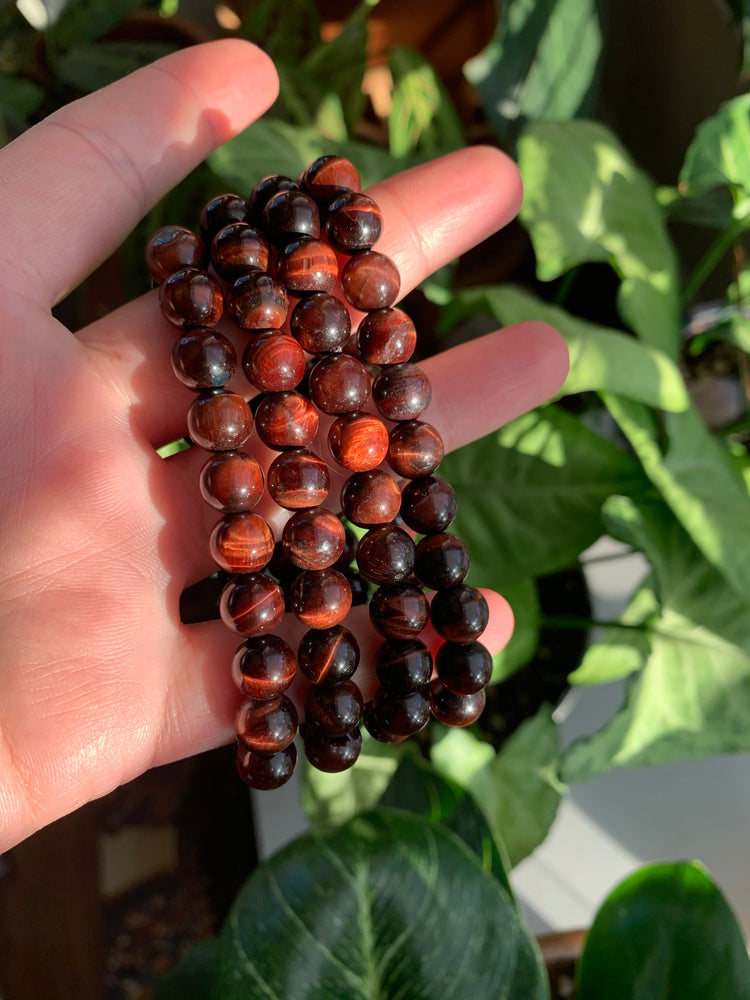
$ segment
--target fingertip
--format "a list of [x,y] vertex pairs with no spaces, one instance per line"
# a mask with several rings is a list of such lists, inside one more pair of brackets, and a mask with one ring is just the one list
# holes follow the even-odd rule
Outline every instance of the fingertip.
[[538,378],[537,386],[539,396],[535,405],[544,403],[557,394],[564,385],[570,366],[570,358],[567,343],[557,329],[543,321],[531,320],[518,323],[512,329],[526,342],[530,361]]
[[510,605],[505,598],[495,591],[483,588],[479,588],[487,602],[489,610],[489,620],[488,625],[480,640],[493,655],[497,653],[505,647],[510,640],[514,627],[514,616]]

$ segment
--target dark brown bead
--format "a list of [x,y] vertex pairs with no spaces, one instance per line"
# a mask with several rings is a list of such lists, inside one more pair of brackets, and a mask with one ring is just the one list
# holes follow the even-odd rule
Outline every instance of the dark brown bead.
[[268,754],[275,753],[284,749],[292,743],[297,732],[298,720],[297,712],[292,701],[283,694],[269,701],[259,701],[249,698],[242,702],[238,710],[235,721],[235,728],[239,742],[249,749]]
[[145,249],[145,258],[147,267],[154,281],[159,285],[174,272],[186,268],[204,269],[208,260],[206,249],[200,238],[190,230],[179,226],[170,225],[159,228],[148,239]]
[[386,472],[378,468],[365,472],[355,473],[348,478],[342,489],[341,502],[344,515],[354,524],[364,527],[389,523],[396,517],[400,510],[401,495],[398,483]]
[[274,547],[273,534],[267,522],[260,515],[250,512],[224,514],[222,519],[214,526],[209,539],[209,550],[212,558],[221,568],[230,573],[255,573],[267,565],[273,553]]
[[327,466],[319,457],[304,449],[296,449],[279,455],[272,463],[268,470],[267,478],[268,490],[275,502],[287,509],[297,510],[319,505],[326,499],[330,486],[330,478]]
[[425,688],[429,683],[432,675],[433,663],[430,652],[423,642],[417,639],[388,639],[382,643],[376,654],[375,667],[377,677],[381,685],[386,691],[398,694],[405,694],[412,691]]
[[362,574],[350,567],[342,567],[341,571],[349,583],[352,593],[352,607],[359,606],[363,606],[369,603],[370,595],[370,584]]
[[300,510],[285,523],[282,536],[282,543],[291,561],[294,565],[303,569],[316,570],[325,569],[335,564],[343,551],[345,543],[345,529],[338,517],[328,510],[319,507],[308,510]]
[[242,635],[250,637],[273,631],[280,623],[283,618],[285,607],[284,595],[279,585],[268,576],[260,572],[236,577],[228,583],[222,592],[220,603],[220,613],[222,622]]
[[385,727],[379,713],[371,701],[365,707],[363,715],[363,722],[365,727],[372,737],[380,742],[394,744],[402,742],[408,737],[388,731]]
[[445,688],[438,678],[431,682],[430,696],[432,713],[437,720],[445,725],[453,727],[461,727],[470,725],[480,717],[485,705],[485,690],[473,694],[461,695],[453,694]]
[[355,557],[358,541],[357,537],[351,529],[347,527],[345,529],[345,548],[336,564],[338,566],[349,566],[353,561]]
[[299,184],[291,178],[283,175],[268,175],[260,180],[252,190],[249,200],[249,209],[248,216],[257,226],[262,222],[264,209],[269,200],[277,194],[283,191],[299,191]]
[[413,583],[402,582],[380,586],[374,594],[369,607],[371,621],[377,630],[388,638],[408,639],[417,637],[427,624],[430,616],[429,604],[421,588]]
[[296,578],[291,588],[291,609],[299,621],[311,628],[320,629],[329,628],[342,622],[350,610],[352,597],[348,582],[341,572],[332,568],[316,571],[305,571]]
[[427,534],[443,532],[455,518],[457,507],[456,496],[451,486],[441,478],[429,476],[413,480],[404,489],[402,494],[401,515],[407,526],[420,533]]
[[320,217],[317,205],[310,196],[300,191],[284,190],[276,193],[267,201],[263,213],[263,228],[271,242],[281,247],[301,236],[307,236],[317,239],[321,232]]
[[277,275],[291,293],[297,295],[319,291],[328,293],[338,282],[338,263],[334,250],[324,242],[310,238],[306,238],[289,243],[280,253],[277,263]]
[[262,470],[258,462],[246,453],[230,451],[210,457],[201,470],[199,483],[202,496],[207,503],[224,513],[232,513],[250,510],[255,506],[262,495],[264,486],[264,478]]
[[382,415],[393,421],[416,419],[431,403],[431,388],[429,380],[419,366],[409,363],[386,366],[375,379],[372,388],[373,399]]
[[265,236],[257,229],[244,222],[236,222],[224,227],[214,236],[211,248],[211,261],[216,272],[225,280],[233,281],[248,270],[267,271],[269,263],[269,247]]
[[330,451],[335,460],[346,469],[355,472],[363,472],[376,468],[385,458],[388,448],[388,432],[382,420],[370,413],[355,413],[345,415],[336,420],[329,430],[328,441]]
[[376,243],[381,234],[383,217],[380,208],[369,196],[356,192],[348,192],[333,200],[328,207],[325,229],[326,236],[330,243],[341,252],[348,254],[369,249]]
[[445,642],[439,649],[436,658],[436,665],[438,676],[446,689],[454,694],[463,695],[474,694],[484,689],[491,679],[493,666],[491,653],[483,644],[473,641],[464,643]]
[[413,479],[430,475],[438,467],[444,456],[444,447],[442,439],[436,429],[430,424],[418,421],[411,420],[399,424],[390,431],[390,440],[388,454],[388,461],[395,473],[400,476]]
[[288,300],[286,288],[265,272],[253,271],[243,275],[236,280],[229,291],[227,305],[228,310],[237,325],[246,330],[264,330],[280,328],[286,320],[288,309]]
[[343,302],[335,296],[325,293],[313,293],[299,302],[292,312],[290,324],[291,333],[308,353],[339,353],[349,340],[351,329],[350,315]]
[[308,761],[317,769],[329,773],[337,773],[352,767],[361,752],[362,744],[362,738],[359,729],[354,729],[344,737],[330,737],[317,727],[306,726],[303,736],[303,744]]
[[459,584],[437,592],[432,600],[431,611],[431,618],[436,631],[444,638],[452,642],[468,642],[478,639],[486,628],[489,620],[489,610],[486,600],[480,591],[473,587],[465,584]]
[[413,322],[407,314],[397,307],[372,311],[362,319],[358,329],[358,343],[363,360],[369,364],[382,365],[390,365],[408,362],[413,354],[417,343],[417,333]]
[[416,550],[415,569],[416,574],[422,584],[434,590],[439,590],[464,582],[470,567],[470,558],[467,548],[461,540],[452,534],[441,533],[424,537],[419,543]]
[[360,650],[356,638],[348,629],[340,624],[323,630],[311,629],[303,637],[298,648],[298,660],[300,669],[316,686],[324,683],[339,684],[348,679],[354,674],[359,664]]
[[403,694],[389,692],[380,688],[373,699],[373,708],[383,728],[390,733],[406,737],[413,735],[426,725],[430,716],[430,701],[428,689],[416,690]]
[[253,423],[253,417],[249,406],[242,396],[229,392],[199,396],[188,409],[187,419],[188,432],[191,438],[198,445],[209,450],[220,451],[233,451],[241,447],[251,434]]
[[361,188],[361,180],[357,169],[348,159],[335,155],[326,155],[319,158],[309,165],[299,178],[298,182],[304,191],[316,200],[320,204],[327,204],[335,198],[347,191],[354,191],[359,192]]
[[375,251],[365,250],[349,258],[341,272],[341,282],[342,290],[348,302],[356,308],[365,311],[387,308],[393,305],[398,298],[400,287],[400,278],[397,268],[391,259]]
[[361,410],[369,400],[371,389],[371,379],[367,368],[357,359],[347,354],[338,354],[319,361],[311,371],[309,384],[311,397],[318,408],[324,413],[338,415]]
[[248,206],[244,199],[235,194],[225,193],[212,198],[203,208],[200,215],[200,230],[206,246],[210,246],[214,236],[222,229],[231,224],[238,222],[246,222],[248,214]]
[[339,737],[345,735],[357,726],[361,718],[364,705],[362,695],[358,686],[351,679],[340,683],[314,686],[308,690],[305,703],[305,722],[319,727],[329,736]]
[[276,330],[255,335],[245,349],[242,363],[245,374],[250,383],[262,392],[276,392],[294,389],[301,381],[305,372],[305,353],[296,339],[288,334]]
[[262,635],[247,640],[238,647],[232,662],[232,676],[236,685],[243,694],[259,701],[271,700],[281,695],[291,684],[296,674],[297,660],[292,650],[284,640],[275,635]]
[[414,567],[415,551],[414,542],[404,530],[394,524],[384,524],[367,532],[360,541],[357,552],[357,562],[360,572],[369,580],[379,585],[404,582],[412,573]]
[[237,749],[236,761],[238,773],[242,779],[250,788],[267,791],[280,787],[288,781],[294,770],[297,758],[297,751],[293,742],[282,751],[271,755],[264,754],[249,750],[240,743]]
[[236,370],[236,354],[230,341],[222,335],[212,330],[197,330],[180,336],[174,346],[172,354],[172,368],[178,379],[190,389],[197,390],[223,387]]
[[304,447],[312,441],[317,433],[319,421],[318,413],[311,401],[297,392],[289,391],[269,394],[262,399],[255,412],[255,423],[259,438],[268,446],[276,449]]
[[171,274],[161,285],[159,291],[159,301],[162,313],[175,326],[185,329],[214,327],[220,321],[223,310],[223,300],[222,291],[217,279],[207,272],[192,268],[184,268]]

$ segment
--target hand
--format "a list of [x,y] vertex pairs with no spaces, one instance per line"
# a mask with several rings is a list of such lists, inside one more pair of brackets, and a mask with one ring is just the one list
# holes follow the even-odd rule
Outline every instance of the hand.
[[[184,50],[56,113],[0,152],[4,221],[0,355],[0,423],[5,433],[0,481],[1,566],[0,570],[0,852],[56,818],[156,765],[229,741],[238,698],[228,668],[239,639],[218,622],[186,627],[179,622],[178,599],[184,587],[214,571],[205,543],[216,514],[201,501],[196,483],[205,454],[194,449],[164,461],[154,448],[183,435],[191,393],[172,376],[167,332],[153,292],[73,335],[52,317],[50,308],[112,252],[140,217],[213,149],[250,124],[275,99],[277,79],[268,58],[246,42],[224,41]],[[521,187],[514,165],[495,149],[470,148],[380,184],[373,193],[387,220],[378,249],[395,259],[405,290],[509,221],[520,207]],[[481,436],[553,395],[565,377],[568,356],[559,335],[542,323],[526,323],[443,353],[423,365],[433,383],[433,403],[425,417],[440,429],[448,450]],[[509,608],[498,595],[489,595],[492,619],[484,640],[494,651],[506,643],[513,625]],[[365,650],[376,641],[364,613],[357,628]]]

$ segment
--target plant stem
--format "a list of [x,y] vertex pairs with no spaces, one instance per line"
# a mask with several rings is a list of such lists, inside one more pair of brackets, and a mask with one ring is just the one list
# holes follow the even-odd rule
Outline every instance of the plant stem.
[[563,305],[569,293],[571,288],[579,273],[581,265],[576,265],[563,276],[553,298],[554,305]]
[[682,299],[683,305],[688,303],[705,282],[729,249],[746,227],[746,220],[735,220],[728,228],[719,233],[717,237],[700,260],[687,281],[684,290]]

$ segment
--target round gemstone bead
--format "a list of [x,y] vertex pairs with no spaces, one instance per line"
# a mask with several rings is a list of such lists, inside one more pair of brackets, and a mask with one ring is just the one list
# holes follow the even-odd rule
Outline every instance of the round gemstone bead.
[[358,328],[358,343],[363,360],[369,364],[382,365],[392,365],[408,362],[415,350],[417,341],[417,333],[413,322],[407,314],[398,308],[377,309],[364,317]]
[[225,193],[212,198],[203,208],[200,215],[200,230],[206,246],[210,246],[214,237],[220,230],[233,223],[246,222],[248,213],[248,206],[244,199],[233,193]]
[[375,628],[383,635],[388,638],[408,639],[417,637],[427,624],[430,616],[429,603],[420,587],[409,582],[382,585],[374,594],[369,607],[370,617]]
[[426,536],[420,541],[416,549],[415,570],[417,576],[423,585],[434,590],[439,590],[464,582],[470,567],[470,556],[464,543],[454,535],[445,533]]
[[377,740],[384,743],[395,744],[403,742],[407,737],[389,731],[385,727],[378,711],[372,701],[365,705],[363,716],[363,723],[368,732]]
[[345,468],[355,472],[363,472],[376,468],[386,457],[389,441],[388,432],[383,422],[377,417],[368,413],[354,413],[345,415],[336,420],[329,430],[328,438],[329,450],[336,461]]
[[379,585],[402,582],[408,579],[414,569],[415,551],[414,543],[409,535],[395,524],[384,524],[367,532],[360,541],[357,552],[357,562],[360,572],[369,580]]
[[220,617],[225,624],[242,635],[250,637],[273,631],[282,621],[285,608],[285,601],[283,592],[278,584],[265,574],[254,573],[236,577],[228,583],[222,592],[220,603]]
[[361,410],[369,400],[371,389],[371,379],[367,368],[357,359],[347,354],[338,354],[320,360],[311,371],[309,383],[311,397],[316,406],[324,413],[338,415]]
[[388,419],[396,421],[416,419],[431,403],[431,388],[429,380],[419,366],[409,363],[386,366],[375,379],[372,386],[373,399],[382,415]]
[[230,451],[211,456],[201,470],[199,483],[201,494],[207,503],[224,513],[231,513],[250,510],[255,506],[262,495],[264,486],[264,478],[262,470],[258,462],[246,453]]
[[339,684],[349,679],[355,672],[359,664],[360,654],[359,646],[355,636],[341,624],[321,630],[311,629],[303,637],[298,648],[298,659],[300,671],[316,685],[326,684]]
[[294,770],[297,758],[297,751],[293,742],[282,751],[269,755],[250,750],[239,743],[236,757],[237,771],[241,778],[250,788],[258,790],[270,790],[278,788],[288,781]]
[[396,475],[412,479],[428,476],[437,468],[444,456],[444,447],[442,439],[434,427],[428,423],[411,420],[399,424],[391,429],[388,454],[388,461]]
[[388,639],[382,643],[376,654],[375,667],[377,678],[385,691],[397,694],[406,694],[412,691],[425,688],[430,682],[433,666],[432,656],[424,643],[417,639]]
[[247,640],[238,647],[232,662],[232,676],[236,685],[243,694],[259,701],[271,700],[282,694],[291,684],[296,674],[297,662],[292,650],[284,640],[275,635],[261,635]]
[[310,763],[319,770],[329,773],[337,773],[352,767],[361,752],[362,744],[360,729],[354,729],[343,737],[329,737],[318,727],[306,725],[303,736],[303,743],[306,756]]
[[241,447],[249,437],[253,427],[253,417],[249,406],[242,396],[229,392],[201,395],[193,403],[188,411],[187,420],[188,431],[192,440],[201,447],[215,451],[233,451]]
[[215,234],[211,247],[211,261],[216,272],[225,280],[233,281],[248,270],[267,271],[269,263],[269,249],[267,240],[259,230],[244,222],[236,222],[226,226]]
[[293,702],[283,694],[273,700],[259,701],[248,698],[239,707],[235,721],[235,727],[238,739],[243,746],[255,751],[270,754],[284,749],[292,743],[297,732],[298,716]]
[[319,240],[305,238],[300,240],[296,240],[286,246],[279,255],[277,263],[277,275],[291,294],[298,295],[314,292],[328,292],[336,285],[338,278],[338,263],[335,253],[329,245]]
[[249,209],[248,216],[256,225],[260,225],[263,219],[263,213],[266,205],[271,198],[283,191],[300,191],[299,184],[291,178],[284,175],[268,175],[260,180],[252,190],[249,200]]
[[333,566],[341,556],[345,545],[345,529],[338,517],[328,510],[319,507],[308,510],[300,510],[287,521],[283,529],[282,544],[292,563],[302,569],[319,570]]
[[295,449],[281,454],[272,463],[268,470],[267,478],[268,490],[275,502],[287,509],[297,510],[317,506],[326,499],[330,486],[330,478],[327,466],[319,457],[304,449]]
[[440,478],[431,476],[412,480],[404,489],[402,494],[401,515],[406,524],[415,531],[424,534],[444,532],[454,519],[457,511],[457,503],[455,494],[451,486]]
[[401,500],[401,493],[397,483],[386,471],[374,469],[370,471],[355,473],[348,478],[342,490],[341,499],[342,508],[347,518],[354,524],[365,527],[390,523],[399,512]]
[[153,281],[160,284],[176,271],[186,268],[204,269],[207,262],[206,249],[201,239],[190,230],[180,226],[169,225],[160,228],[154,232],[148,240],[145,249],[146,264]]
[[288,334],[277,331],[270,331],[256,335],[245,348],[242,364],[245,374],[250,383],[262,392],[274,392],[294,389],[301,381],[305,373],[306,361],[304,351],[296,339]]
[[303,447],[311,442],[317,433],[319,422],[318,413],[311,401],[296,391],[270,393],[262,399],[255,412],[255,425],[260,439],[268,446],[275,449],[296,448]]
[[305,722],[319,727],[329,736],[339,737],[345,735],[357,726],[361,718],[364,706],[362,695],[357,685],[349,679],[338,684],[331,684],[310,687],[305,702]]
[[290,599],[291,609],[299,621],[311,628],[324,629],[338,624],[343,621],[350,609],[352,600],[351,589],[348,582],[341,572],[332,568],[316,571],[304,571],[297,577],[292,585]]
[[489,619],[489,610],[486,600],[480,591],[466,584],[459,584],[437,592],[432,600],[431,613],[432,622],[437,632],[448,641],[461,643],[476,640],[486,629]]
[[192,268],[184,268],[173,273],[162,282],[159,291],[159,302],[163,315],[174,325],[184,329],[213,327],[220,321],[223,311],[223,298],[221,288],[216,278],[207,272]]
[[273,554],[274,542],[272,531],[263,517],[251,512],[226,514],[214,527],[209,538],[209,548],[211,556],[218,565],[227,572],[235,574],[242,573],[255,573],[267,565]]
[[473,641],[464,643],[445,642],[439,649],[436,658],[437,674],[444,687],[453,694],[463,695],[474,694],[484,689],[491,679],[492,671],[492,657],[488,649],[481,643]]
[[381,689],[376,694],[373,700],[373,707],[381,724],[385,730],[396,735],[405,737],[413,735],[424,727],[429,720],[430,714],[430,706],[429,689],[416,690],[403,694],[398,694]]
[[400,278],[397,268],[391,259],[373,250],[366,250],[358,253],[348,259],[341,272],[341,287],[347,301],[356,308],[365,311],[387,308],[393,305],[398,298],[400,287]]
[[280,328],[286,320],[288,309],[288,297],[285,287],[265,272],[251,271],[239,277],[234,283],[228,293],[227,308],[235,322],[241,328],[249,330],[264,330]]
[[351,191],[343,194],[329,204],[325,228],[326,237],[333,246],[341,252],[349,254],[371,248],[377,241],[381,234],[383,217],[379,206],[367,195]]
[[327,293],[320,292],[311,294],[299,302],[292,312],[290,323],[291,332],[307,353],[336,353],[342,351],[350,338],[351,330],[351,322],[348,310],[340,299]]
[[456,727],[468,726],[477,720],[483,711],[485,703],[485,694],[483,690],[474,694],[462,695],[453,694],[445,688],[438,678],[431,682],[430,694],[432,715],[439,721],[447,726]]
[[299,179],[299,183],[303,190],[316,200],[320,204],[327,204],[335,198],[349,190],[357,192],[361,190],[361,180],[357,169],[348,159],[335,155],[327,155],[318,158],[308,166]]
[[266,203],[263,213],[263,227],[272,243],[282,247],[301,236],[308,236],[316,239],[320,236],[321,230],[319,210],[314,200],[308,195],[298,190],[282,190],[273,195]]
[[174,346],[172,354],[172,366],[174,373],[181,382],[192,390],[199,390],[223,387],[235,372],[236,366],[236,356],[233,346],[227,338],[212,330],[197,330],[180,336]]

